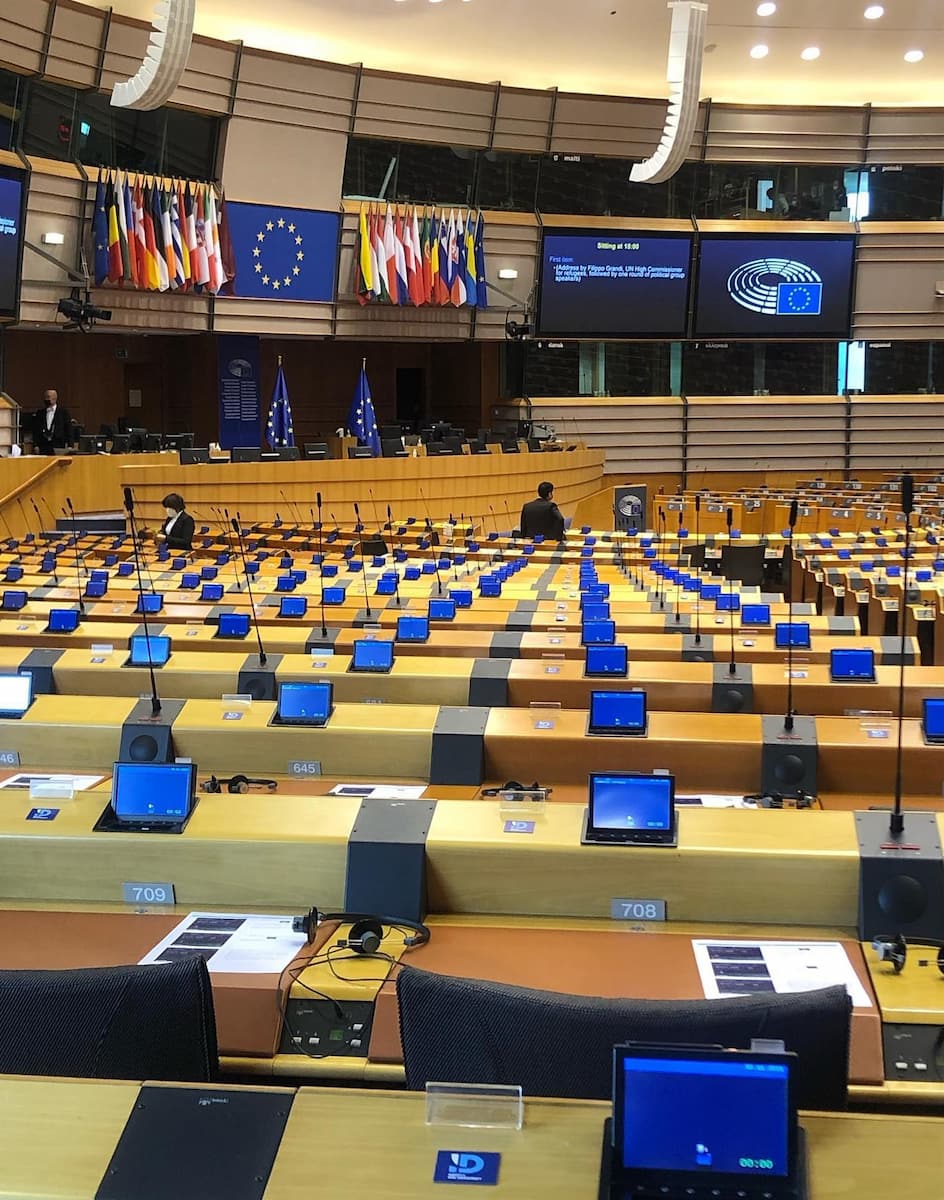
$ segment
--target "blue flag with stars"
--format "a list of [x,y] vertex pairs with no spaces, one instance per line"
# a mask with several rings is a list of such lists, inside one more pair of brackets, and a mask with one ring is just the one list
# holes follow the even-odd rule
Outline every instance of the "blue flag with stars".
[[360,444],[368,446],[374,456],[381,456],[381,444],[367,376],[366,363],[362,366],[357,388],[349,413],[347,425],[351,435],[357,437]]
[[236,271],[234,295],[243,298],[274,299],[283,301],[332,302],[335,297],[336,266],[340,221],[338,213],[227,201],[226,209]]
[[96,190],[94,215],[92,225],[92,232],[94,244],[95,282],[98,287],[108,278],[109,268],[108,235],[108,225],[105,200],[105,193],[104,172],[100,172]]
[[275,384],[269,410],[266,434],[266,440],[271,448],[291,447],[295,445],[291,407],[283,368],[280,360]]

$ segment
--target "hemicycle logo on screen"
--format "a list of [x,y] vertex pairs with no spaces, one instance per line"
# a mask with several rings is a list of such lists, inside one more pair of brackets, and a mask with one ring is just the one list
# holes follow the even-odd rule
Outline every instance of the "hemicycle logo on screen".
[[822,313],[823,279],[812,267],[799,261],[781,258],[763,258],[744,263],[733,270],[727,279],[727,290],[732,300],[749,311],[768,316],[818,316]]

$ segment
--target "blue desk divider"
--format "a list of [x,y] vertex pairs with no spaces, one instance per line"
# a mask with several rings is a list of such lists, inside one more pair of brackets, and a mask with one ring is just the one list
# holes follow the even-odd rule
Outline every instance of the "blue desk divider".
[[181,576],[179,588],[183,590],[196,589],[199,585],[199,574],[195,572],[184,572]]
[[363,562],[352,558],[348,560],[347,567],[347,571],[350,573],[357,573],[363,570]]
[[246,563],[246,573],[251,576],[258,575],[260,563],[250,561]]
[[376,568],[377,567],[383,567],[386,561],[385,556],[381,555],[375,555],[372,559],[372,566]]
[[394,553],[394,557],[395,561],[401,563],[407,561],[408,556],[406,552],[401,549],[397,549]]
[[409,566],[405,568],[404,575],[405,580],[411,581],[415,581],[419,579],[421,574],[420,568],[413,566]]
[[338,573],[338,568],[336,564],[326,564],[323,566],[322,575],[326,578],[336,577]]
[[207,581],[211,581],[216,579],[219,573],[217,566],[207,566],[201,567],[200,575],[202,580]]
[[131,561],[125,561],[118,564],[117,573],[119,576],[126,577],[132,575],[134,571],[134,563]]

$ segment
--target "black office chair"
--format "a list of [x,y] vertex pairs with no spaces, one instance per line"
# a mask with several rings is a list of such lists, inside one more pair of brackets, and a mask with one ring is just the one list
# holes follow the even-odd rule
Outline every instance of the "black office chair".
[[262,462],[262,451],[260,447],[233,447],[230,452],[230,462],[235,463],[258,462]]
[[347,455],[348,459],[356,459],[373,457],[372,450],[367,446],[347,447]]
[[201,1082],[213,1081],[218,1072],[218,1055],[212,991],[205,960],[195,955],[167,965],[123,966],[70,970],[0,970],[0,1074]]
[[327,442],[304,443],[304,458],[311,460],[327,460],[331,458],[329,447]]
[[430,1081],[521,1085],[526,1095],[607,1100],[612,1094],[612,1046],[628,1040],[719,1045],[747,1049],[754,1038],[777,1039],[798,1055],[797,1096],[798,1107],[833,1110],[846,1107],[851,1003],[844,986],[788,995],[768,994],[730,999],[674,1001],[586,997],[442,975],[405,966],[396,981],[407,1088],[420,1090]]
[[208,447],[191,447],[189,448],[181,448],[178,452],[180,465],[189,465],[206,464],[210,462],[210,452]]
[[400,457],[409,457],[408,453],[404,448],[399,438],[386,438],[381,440],[382,455],[385,458]]

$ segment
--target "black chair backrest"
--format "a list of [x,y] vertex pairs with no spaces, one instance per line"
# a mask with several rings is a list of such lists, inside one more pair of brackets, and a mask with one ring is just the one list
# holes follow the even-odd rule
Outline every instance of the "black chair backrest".
[[349,459],[373,457],[370,447],[365,446],[347,447],[347,455]]
[[522,1085],[525,1094],[607,1100],[612,1095],[612,1047],[627,1040],[719,1045],[748,1050],[753,1038],[778,1039],[798,1055],[797,1097],[798,1107],[836,1110],[846,1106],[851,1002],[843,986],[795,994],[675,1001],[586,997],[442,975],[403,967],[396,983],[407,1086],[418,1091],[429,1081]]
[[262,452],[260,447],[233,447],[230,453],[230,459],[232,463],[258,462],[262,460]]
[[210,462],[210,453],[208,447],[192,447],[179,449],[179,460],[181,465],[187,465],[204,464]]
[[317,442],[313,443],[304,443],[304,454],[306,459],[326,459],[330,458],[330,452],[327,442]]
[[386,458],[393,457],[403,457],[408,456],[401,442],[400,438],[385,438],[381,440],[382,456]]
[[212,989],[204,958],[195,955],[170,964],[53,971],[0,970],[0,1074],[192,1082],[210,1082],[218,1074],[218,1055]]

